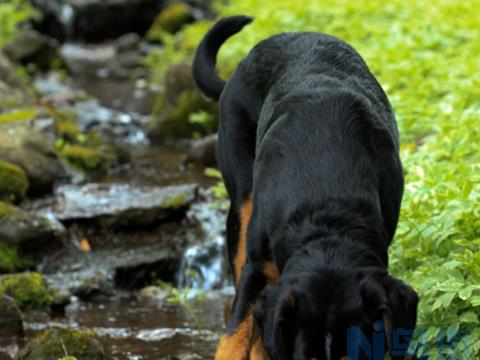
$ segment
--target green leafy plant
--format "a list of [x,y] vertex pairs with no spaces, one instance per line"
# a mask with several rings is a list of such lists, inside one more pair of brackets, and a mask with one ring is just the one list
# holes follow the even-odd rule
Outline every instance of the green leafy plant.
[[156,285],[168,292],[167,302],[174,304],[178,304],[182,306],[186,311],[194,323],[196,328],[202,328],[202,323],[201,321],[195,312],[193,305],[196,302],[200,302],[204,300],[206,295],[203,291],[201,291],[187,287],[182,289],[176,288],[171,284],[160,280],[156,280]]
[[223,210],[227,210],[229,206],[228,196],[226,188],[221,174],[219,170],[214,168],[206,168],[204,172],[206,176],[208,176],[218,180],[216,184],[211,187],[215,198],[214,202],[214,206],[219,209]]
[[214,133],[216,128],[216,118],[210,113],[206,111],[201,111],[193,113],[189,116],[189,123],[198,125],[202,128],[202,133],[201,133],[197,133],[193,135],[197,138],[201,138],[203,133],[208,134]]
[[0,1],[0,49],[12,39],[19,29],[19,25],[31,18],[39,17],[27,0],[11,0],[9,1]]

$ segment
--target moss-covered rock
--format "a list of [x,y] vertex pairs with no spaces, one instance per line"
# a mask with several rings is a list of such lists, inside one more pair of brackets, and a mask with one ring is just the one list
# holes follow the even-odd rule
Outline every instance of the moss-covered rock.
[[[207,100],[196,88],[191,73],[191,66],[183,64],[179,64],[171,67],[166,76],[165,87],[165,91],[159,102],[158,111],[153,118],[149,128],[148,135],[152,141],[159,141],[169,138],[189,138],[196,134],[205,135],[216,130],[218,106],[215,102]],[[205,113],[211,115],[207,124],[191,121],[193,115],[198,113]]]
[[111,164],[115,162],[115,157],[112,152],[102,150],[98,148],[89,147],[78,145],[68,145],[59,153],[70,163],[80,169],[87,171],[106,171]]
[[52,63],[57,64],[62,64],[61,60],[59,56],[59,45],[58,41],[45,35],[33,30],[24,30],[20,32],[7,44],[3,50],[6,56],[12,61],[26,65],[29,64],[35,64],[36,67],[45,70],[51,68]]
[[208,101],[196,90],[186,90],[182,92],[173,106],[167,107],[166,111],[161,115],[159,124],[160,128],[160,132],[164,138],[189,138],[196,134],[205,134],[205,129],[201,125],[191,122],[191,115],[200,112],[214,113],[216,108],[215,104]]
[[165,208],[176,210],[184,207],[191,202],[191,193],[187,192],[180,192],[172,194],[170,197],[169,195],[162,203],[161,206]]
[[22,270],[28,266],[28,262],[19,254],[17,247],[0,241],[0,273],[10,273]]
[[42,134],[32,129],[28,124],[18,123],[13,123],[5,125],[0,125],[0,160],[6,161],[17,165],[23,168],[27,175],[30,185],[28,193],[32,195],[39,195],[51,191],[56,180],[66,175],[66,172],[54,148]]
[[35,101],[29,96],[23,81],[18,74],[15,67],[11,61],[0,51],[0,111],[8,111],[14,108],[20,107],[29,106]]
[[15,301],[18,307],[23,310],[32,309],[49,309],[53,302],[53,298],[49,291],[42,275],[34,272],[26,272],[28,273],[23,273],[0,276],[0,295],[6,295],[12,297]]
[[217,134],[212,134],[207,136],[193,142],[189,151],[186,163],[191,163],[197,166],[202,167],[212,167],[216,166],[217,161],[216,156]]
[[81,134],[80,130],[77,125],[74,114],[66,111],[62,111],[52,107],[46,109],[47,112],[53,117],[54,121],[54,126],[55,134],[59,137],[68,142],[76,142]]
[[73,358],[79,360],[101,360],[105,359],[104,350],[99,337],[93,330],[75,330],[58,327],[54,327],[46,331],[42,334],[28,343],[16,356],[14,360],[57,360],[65,357],[65,350],[68,354],[67,359]]
[[0,200],[5,200],[15,202],[19,202],[25,199],[29,184],[27,176],[24,170],[20,167],[16,165],[0,160]]
[[161,37],[161,32],[174,33],[181,29],[185,25],[194,21],[194,18],[192,10],[187,4],[181,3],[172,3],[165,8],[161,12],[157,17],[149,31],[147,35],[150,39],[156,40]]
[[16,208],[11,205],[0,201],[0,220],[4,221],[3,220],[3,218],[11,214],[12,212],[12,211]]

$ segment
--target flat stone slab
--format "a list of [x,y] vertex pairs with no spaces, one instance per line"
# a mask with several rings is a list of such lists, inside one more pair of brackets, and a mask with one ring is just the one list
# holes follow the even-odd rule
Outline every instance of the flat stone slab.
[[105,225],[130,226],[128,225],[147,226],[160,221],[166,220],[171,216],[176,216],[184,214],[196,197],[197,186],[192,184],[162,187],[136,186],[121,184],[89,184],[85,185],[68,185],[60,187],[55,191],[55,200],[51,208],[56,217],[63,222],[71,222],[81,220],[99,220]]

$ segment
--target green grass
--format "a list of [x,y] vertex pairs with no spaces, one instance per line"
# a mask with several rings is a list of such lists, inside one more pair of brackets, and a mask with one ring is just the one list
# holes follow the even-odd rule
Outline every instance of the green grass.
[[[406,188],[396,240],[390,251],[392,272],[414,286],[421,295],[418,326],[423,330],[419,341],[426,345],[423,351],[429,353],[431,358],[474,359],[480,356],[480,197],[480,5],[479,1],[399,0],[386,2],[338,0],[307,2],[277,0],[274,7],[271,2],[256,0],[232,0],[227,4],[217,4],[216,8],[222,16],[240,14],[255,16],[255,21],[223,46],[218,63],[222,75],[228,75],[254,44],[272,34],[287,31],[321,31],[344,39],[356,48],[364,58],[388,94],[396,113],[400,128],[402,144],[402,157],[406,171]],[[158,59],[163,59],[161,65],[154,66],[155,81],[162,82],[165,71],[173,63],[189,63],[197,43],[211,24],[205,22],[191,25],[173,36],[164,36],[165,48],[152,54],[148,62],[152,64]],[[435,345],[440,339],[448,345],[440,346]]]

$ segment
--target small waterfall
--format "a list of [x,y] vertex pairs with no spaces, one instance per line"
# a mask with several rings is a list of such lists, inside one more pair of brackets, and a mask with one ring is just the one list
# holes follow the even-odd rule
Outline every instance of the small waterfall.
[[69,4],[61,4],[56,12],[57,12],[59,21],[63,24],[65,31],[65,35],[67,39],[73,37],[74,33],[74,27],[75,11],[73,7]]
[[[191,240],[192,246],[188,248],[185,252],[178,278],[179,287],[186,288],[209,290],[223,288],[229,284],[227,253],[226,251],[225,228],[226,215],[224,210],[220,209],[218,203],[212,200],[196,203],[192,207],[187,215],[191,220],[198,224],[198,231],[190,236],[197,237]],[[208,197],[212,197],[209,191],[204,191]]]

